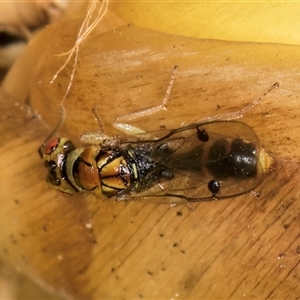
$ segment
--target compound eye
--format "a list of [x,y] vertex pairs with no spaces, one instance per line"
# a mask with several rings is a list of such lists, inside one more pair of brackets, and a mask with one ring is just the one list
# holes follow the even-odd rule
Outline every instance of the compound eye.
[[54,138],[56,139],[53,139],[47,142],[45,146],[43,151],[45,155],[49,155],[56,149],[57,149],[58,146],[60,142],[60,139],[58,138]]

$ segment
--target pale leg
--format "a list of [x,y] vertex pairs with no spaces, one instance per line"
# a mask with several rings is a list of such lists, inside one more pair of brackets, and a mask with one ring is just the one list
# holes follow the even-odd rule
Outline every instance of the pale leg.
[[274,83],[271,87],[266,90],[262,95],[258,97],[242,109],[236,112],[229,113],[225,114],[221,114],[210,117],[203,118],[197,121],[197,123],[203,123],[212,121],[223,120],[230,120],[243,118],[244,115],[251,110],[273,91],[279,87],[279,83]]
[[145,133],[144,131],[139,128],[138,128],[127,123],[138,118],[144,117],[146,116],[153,115],[163,110],[167,110],[166,106],[170,98],[171,93],[178,69],[178,66],[174,66],[169,83],[169,84],[162,102],[161,104],[144,110],[122,116],[116,119],[113,125],[116,129],[129,135],[134,135],[138,134]]

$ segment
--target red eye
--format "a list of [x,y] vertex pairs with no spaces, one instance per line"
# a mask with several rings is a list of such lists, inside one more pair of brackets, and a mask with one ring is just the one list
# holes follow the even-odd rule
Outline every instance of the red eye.
[[44,148],[44,153],[47,155],[51,154],[58,146],[60,142],[60,139],[58,138],[54,138],[56,139],[53,139],[47,142]]

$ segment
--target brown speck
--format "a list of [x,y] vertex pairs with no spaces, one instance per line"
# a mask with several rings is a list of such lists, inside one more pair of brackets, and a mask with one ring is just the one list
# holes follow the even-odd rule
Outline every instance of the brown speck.
[[13,234],[11,234],[10,237],[11,241],[13,244],[17,244],[18,243]]

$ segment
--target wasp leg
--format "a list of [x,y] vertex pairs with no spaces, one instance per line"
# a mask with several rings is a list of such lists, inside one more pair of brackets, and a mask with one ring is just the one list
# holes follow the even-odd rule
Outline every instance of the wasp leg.
[[260,96],[255,99],[250,103],[242,109],[236,112],[229,113],[225,114],[220,114],[212,117],[208,117],[198,120],[197,123],[210,122],[220,120],[230,120],[243,118],[244,115],[251,110],[273,91],[279,87],[279,83],[275,83],[270,87]]
[[120,143],[120,139],[119,141],[118,137],[113,137],[102,132],[96,131],[98,132],[93,132],[81,135],[80,137],[80,141],[85,144],[94,145],[102,145],[107,146],[111,148],[116,148]]
[[103,127],[104,127],[100,117],[98,114],[97,110],[97,106],[95,105],[92,110],[93,113],[98,123],[99,127],[99,131],[95,132],[89,132],[91,133],[81,135],[80,139],[83,143],[90,144],[98,145],[101,144],[101,145],[105,144],[112,147],[117,146],[118,142],[118,139],[104,133]]
[[129,135],[135,135],[145,133],[145,131],[144,131],[139,128],[132,125],[129,125],[128,122],[143,117],[155,114],[163,110],[167,110],[166,106],[168,101],[169,101],[174,82],[177,74],[178,68],[178,66],[174,66],[169,83],[169,84],[162,102],[161,104],[144,110],[129,114],[117,118],[114,123],[113,126],[120,131]]

